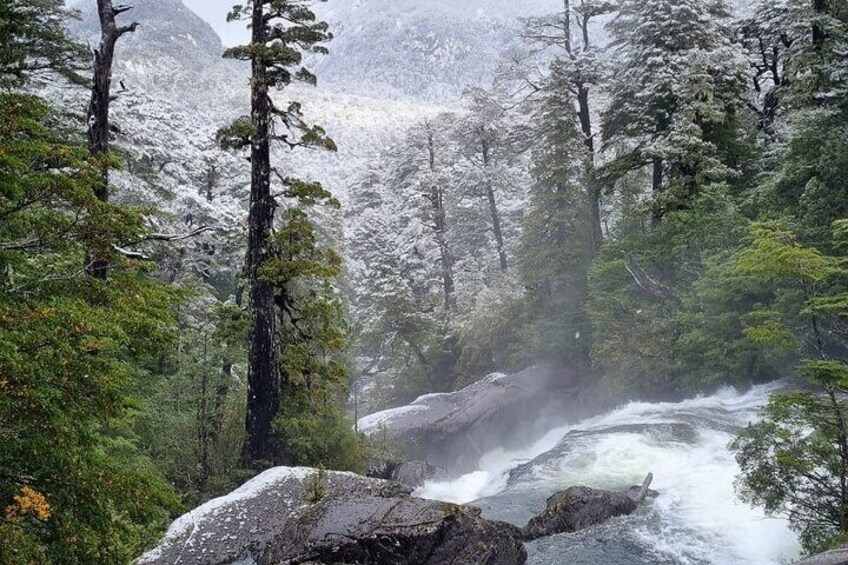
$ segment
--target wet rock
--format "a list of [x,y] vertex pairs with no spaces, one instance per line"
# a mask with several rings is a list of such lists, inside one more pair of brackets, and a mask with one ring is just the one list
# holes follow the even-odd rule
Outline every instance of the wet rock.
[[424,460],[454,472],[466,472],[474,469],[482,454],[497,447],[516,447],[549,429],[552,422],[561,422],[567,419],[576,420],[593,412],[584,387],[576,370],[556,365],[536,365],[513,375],[493,374],[459,391],[422,396],[409,405],[373,414],[359,419],[358,430],[371,436],[384,432],[407,459]]
[[575,532],[601,524],[614,517],[628,515],[634,512],[642,501],[653,493],[649,488],[653,477],[649,474],[642,486],[632,487],[624,492],[613,492],[581,486],[571,487],[564,491],[556,493],[547,499],[546,507],[541,514],[531,519],[524,529],[524,536],[528,541],[555,534]]
[[448,474],[446,470],[438,466],[420,461],[409,461],[401,464],[394,468],[391,474],[390,479],[398,483],[405,485],[414,489],[424,485],[427,481],[444,481],[448,479]]
[[437,565],[441,563],[504,565],[520,565],[526,561],[520,530],[512,526],[482,518],[478,509],[410,497],[409,488],[393,482],[367,478],[350,473],[322,472],[306,468],[276,468],[265,472],[229,495],[210,501],[174,522],[159,546],[139,559],[138,565],[218,565],[373,564]]
[[841,547],[819,554],[804,559],[796,563],[796,565],[848,565],[848,547]]
[[478,509],[408,497],[397,499],[367,497],[347,500],[328,500],[298,512],[275,538],[258,561],[257,565],[310,563],[391,565],[426,564],[508,565],[523,564],[526,560],[526,553],[521,540],[521,531],[512,525],[482,519]]

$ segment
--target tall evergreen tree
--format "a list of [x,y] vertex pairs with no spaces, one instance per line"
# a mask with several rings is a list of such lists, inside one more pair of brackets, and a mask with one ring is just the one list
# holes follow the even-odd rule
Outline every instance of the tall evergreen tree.
[[609,106],[602,117],[606,147],[616,146],[617,159],[605,168],[615,179],[624,171],[650,167],[654,221],[660,220],[666,212],[685,206],[700,182],[725,179],[733,171],[726,146],[734,142],[738,133],[738,109],[743,98],[745,63],[728,27],[729,10],[724,0],[624,0],[616,17],[609,26],[613,39],[614,52],[618,57]]
[[[562,0],[563,11],[555,15],[530,20],[525,35],[528,39],[550,47],[558,47],[557,57],[559,65],[567,80],[559,82],[574,96],[576,115],[590,164],[594,165],[597,149],[592,90],[602,82],[604,63],[599,50],[591,41],[590,26],[595,19],[614,10],[615,4],[607,0]],[[594,237],[593,248],[597,253],[603,241],[602,216],[602,185],[593,183],[591,189],[590,210]],[[580,33],[575,34],[575,22]]]
[[271,97],[272,88],[283,89],[296,82],[316,84],[316,76],[302,65],[305,53],[327,53],[323,44],[332,38],[327,23],[317,21],[310,7],[313,0],[253,0],[234,7],[228,17],[229,21],[245,19],[249,21],[252,36],[249,44],[228,49],[225,57],[251,62],[251,115],[238,120],[230,127],[219,132],[219,140],[224,147],[232,149],[250,148],[250,159],[252,171],[246,272],[249,288],[250,333],[248,410],[246,419],[247,437],[244,450],[244,461],[249,464],[272,461],[276,458],[271,440],[272,425],[280,407],[280,369],[277,351],[280,344],[277,337],[280,330],[276,321],[274,284],[260,273],[272,256],[272,236],[277,202],[271,190],[274,176],[281,181],[285,196],[310,204],[326,201],[329,196],[320,186],[284,177],[271,163],[271,147],[275,142],[287,148],[316,147],[332,150],[336,148],[320,127],[309,125],[304,121],[300,103],[292,102],[280,108]]
[[560,61],[554,63],[536,114],[537,127],[532,158],[532,182],[521,252],[521,278],[526,287],[531,310],[530,317],[539,341],[539,354],[574,361],[588,361],[588,345],[592,342],[584,311],[588,281],[587,274],[594,248],[593,217],[591,213],[593,197],[587,183],[591,158],[574,121],[575,107],[566,64]]

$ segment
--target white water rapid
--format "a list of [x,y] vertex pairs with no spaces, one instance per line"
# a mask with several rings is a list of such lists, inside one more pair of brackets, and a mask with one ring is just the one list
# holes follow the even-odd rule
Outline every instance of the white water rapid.
[[757,410],[780,385],[762,385],[742,394],[727,388],[714,395],[675,403],[630,403],[607,414],[551,431],[519,451],[496,450],[481,458],[477,471],[445,483],[428,483],[416,493],[424,497],[461,503],[471,502],[483,508],[485,516],[522,525],[544,507],[544,500],[555,491],[577,484],[613,490],[640,483],[648,471],[655,473],[652,487],[661,494],[630,517],[616,519],[603,526],[575,534],[562,534],[527,544],[531,564],[608,565],[662,564],[667,565],[776,565],[790,562],[799,556],[799,542],[783,520],[770,518],[736,499],[733,482],[739,469],[727,447],[736,430],[757,418]]

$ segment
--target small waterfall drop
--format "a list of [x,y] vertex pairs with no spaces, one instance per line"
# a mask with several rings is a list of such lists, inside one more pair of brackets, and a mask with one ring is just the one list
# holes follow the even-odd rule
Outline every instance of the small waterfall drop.
[[599,528],[547,538],[529,544],[530,564],[679,565],[777,565],[792,562],[801,552],[797,538],[784,520],[772,518],[736,499],[734,481],[739,468],[727,447],[737,430],[757,418],[757,410],[781,384],[756,386],[743,395],[728,387],[715,394],[675,403],[632,402],[606,414],[550,431],[518,451],[495,450],[482,457],[475,471],[448,482],[428,483],[416,493],[423,497],[481,506],[486,516],[522,525],[543,507],[546,497],[573,484],[618,490],[641,482],[647,472],[654,472],[653,488],[661,494],[630,517],[616,519]]

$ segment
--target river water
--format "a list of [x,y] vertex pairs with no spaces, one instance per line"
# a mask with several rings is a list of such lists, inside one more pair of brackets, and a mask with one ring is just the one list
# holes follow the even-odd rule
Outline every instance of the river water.
[[548,537],[528,544],[529,563],[537,565],[774,565],[788,563],[800,556],[799,542],[784,520],[766,517],[762,512],[739,501],[734,493],[734,480],[739,468],[727,447],[736,430],[757,418],[757,410],[780,385],[760,385],[743,394],[729,388],[712,395],[674,403],[630,403],[604,415],[550,431],[518,451],[497,450],[483,456],[476,471],[448,482],[426,484],[417,494],[424,497],[460,503],[472,503],[482,508],[485,516],[522,526],[544,507],[546,497],[573,484],[608,489],[621,489],[641,483],[648,471],[654,473],[652,488],[661,493],[631,516],[614,519],[605,525],[582,532]]

